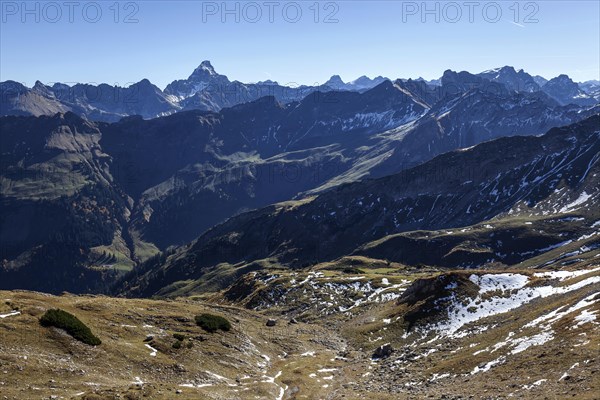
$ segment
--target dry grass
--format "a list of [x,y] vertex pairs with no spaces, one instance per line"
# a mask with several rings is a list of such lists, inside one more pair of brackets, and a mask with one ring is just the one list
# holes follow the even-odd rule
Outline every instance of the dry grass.
[[[278,314],[288,306],[283,304],[262,312],[258,312],[231,305],[217,304],[224,299],[217,295],[169,300],[138,300],[92,296],[51,296],[30,292],[0,292],[0,315],[18,309],[22,314],[0,319],[0,392],[9,398],[46,398],[53,395],[65,398],[106,399],[118,398],[185,399],[229,399],[276,398],[285,387],[284,399],[414,399],[446,395],[478,398],[505,397],[512,393],[515,398],[572,398],[591,399],[600,388],[597,350],[600,345],[599,325],[587,324],[573,329],[575,313],[553,323],[553,339],[541,346],[534,346],[518,354],[510,354],[508,347],[492,352],[494,346],[506,340],[511,331],[520,339],[540,333],[539,327],[523,328],[527,323],[560,307],[567,307],[600,290],[598,285],[590,285],[566,294],[537,299],[516,310],[483,319],[468,326],[472,328],[485,327],[489,329],[457,338],[428,342],[433,336],[403,338],[407,325],[403,316],[417,306],[394,301],[366,304],[353,310],[352,314],[339,313],[323,317],[307,311],[306,319],[309,323],[287,324],[289,316]],[[95,348],[78,343],[60,330],[40,327],[38,319],[48,308],[61,308],[83,319],[103,342]],[[195,324],[194,316],[203,313],[223,315],[233,324],[230,332],[207,333]],[[384,271],[380,268],[368,269],[361,265],[366,279],[378,283],[385,276],[390,282],[402,275],[411,280],[440,274],[420,271],[417,276],[406,270]],[[372,363],[371,356],[375,347],[388,342],[396,349],[391,358]],[[573,284],[586,276],[563,282],[531,277],[531,270],[513,270],[530,275],[533,286]],[[501,356],[507,358],[489,371],[471,375],[471,370]],[[335,269],[321,269],[327,282],[354,276]],[[500,272],[468,270],[447,273],[464,283],[471,274]],[[470,285],[459,285],[463,296],[473,297]],[[279,320],[274,328],[264,326],[270,316]],[[200,388],[182,387],[185,383],[214,385]],[[180,347],[174,349],[175,335],[184,338]],[[284,275],[280,278],[289,281],[289,271],[269,271]],[[435,374],[450,374],[435,381],[429,381]],[[542,379],[548,379],[539,386],[526,386]],[[559,380],[566,371],[572,378]],[[600,302],[590,310],[600,312]],[[136,385],[137,377],[145,383]],[[501,296],[506,293],[488,293]]]

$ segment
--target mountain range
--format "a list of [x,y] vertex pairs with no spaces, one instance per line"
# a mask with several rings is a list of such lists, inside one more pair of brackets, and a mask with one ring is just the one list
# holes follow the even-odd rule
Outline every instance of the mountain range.
[[[230,80],[205,61],[186,79],[174,81],[162,90],[145,79],[126,88],[98,85],[35,84],[31,89],[12,81],[0,82],[3,94],[0,121],[0,347],[0,391],[6,398],[173,399],[428,398],[593,398],[597,391],[600,296],[600,86],[596,80],[577,84],[564,74],[549,80],[507,66],[476,74],[447,70],[435,81],[362,77],[347,83],[336,75],[323,85],[290,87],[270,81],[248,84]],[[50,327],[47,322],[52,313],[63,316]],[[79,341],[82,332],[96,344]]]
[[[9,81],[1,85],[19,93],[18,102],[41,116],[14,115],[0,118],[2,212],[0,218],[2,249],[2,288],[24,287],[46,291],[107,291],[120,274],[140,266],[155,255],[183,246],[235,216],[281,202],[320,198],[346,185],[403,173],[448,152],[509,136],[540,135],[553,128],[578,123],[599,113],[600,105],[564,74],[541,85],[532,76],[508,66],[479,74],[446,70],[435,86],[421,80],[358,79],[339,91],[327,86],[308,88],[309,93],[301,98],[301,88],[260,97],[254,92],[250,102],[226,96],[212,96],[206,85],[252,88],[216,73],[210,62],[204,61],[187,80],[173,81],[163,92],[148,81],[118,89],[118,98],[126,99],[134,90],[144,94],[142,103],[111,103],[108,91],[89,105],[91,85],[76,85],[65,90],[73,89],[68,103],[55,94],[63,87],[58,83],[49,88],[38,82],[31,90]],[[336,243],[337,257],[366,243],[343,240],[348,248]],[[113,122],[94,121],[91,115],[124,116]],[[402,229],[431,229],[424,218],[418,223],[406,225]],[[145,116],[169,114],[148,119],[136,114],[139,106],[147,110]],[[256,85],[284,89],[273,81]],[[191,104],[203,103],[202,109],[184,110]],[[488,210],[485,217],[490,218],[500,210]],[[590,93],[594,91],[592,82],[585,89]],[[304,259],[301,264],[323,260]],[[334,77],[329,84],[344,82]],[[396,203],[385,206],[395,210]],[[224,260],[213,259],[216,266]]]
[[[291,84],[283,85],[273,81],[265,81],[254,83],[245,83],[230,80],[227,76],[217,73],[209,61],[203,61],[188,78],[173,81],[162,90],[145,79],[126,87],[78,83],[73,85],[58,83],[48,86],[38,81],[31,88],[14,81],[0,82],[0,115],[52,115],[56,113],[71,111],[89,120],[115,122],[126,116],[139,115],[146,119],[169,115],[176,112],[189,110],[218,111],[225,108],[253,101],[266,96],[274,96],[280,103],[298,102],[313,92],[342,91],[364,92],[390,79],[380,76],[372,79],[364,76],[345,83],[339,75],[334,75],[323,84],[310,86]],[[600,86],[596,80],[577,84],[564,74],[549,81],[539,76],[532,76],[522,70],[517,71],[512,67],[506,66],[476,74],[476,80],[482,78],[492,83],[498,83],[510,91],[522,93],[544,92],[563,105],[573,104],[586,106],[598,103]],[[416,79],[426,84],[427,90],[434,90],[440,87],[442,78],[426,82],[423,78]],[[492,85],[487,90],[495,90]],[[477,82],[468,82],[471,86]]]
[[[553,127],[576,123],[598,113],[598,104],[564,104],[542,91],[515,90],[484,76],[447,70],[436,87],[419,80],[382,80],[375,88],[359,91],[316,90],[298,101],[283,102],[273,95],[214,111],[190,110],[152,119],[129,115],[116,122],[92,121],[65,109],[51,116],[7,116],[1,118],[2,211],[0,218],[3,249],[2,288],[22,285],[39,291],[102,291],[111,285],[117,275],[174,246],[181,246],[234,215],[287,200],[309,198],[348,183],[400,173],[448,151],[473,146],[499,137],[542,134]],[[199,97],[190,84],[213,79],[227,85],[228,79],[215,73],[206,61],[185,81],[176,81],[168,87],[165,103],[153,103],[153,94],[161,92],[147,81],[139,83],[149,89],[146,104],[172,104],[174,95],[185,100]],[[42,84],[22,93],[33,104],[46,93]],[[497,76],[524,76],[510,68]]]

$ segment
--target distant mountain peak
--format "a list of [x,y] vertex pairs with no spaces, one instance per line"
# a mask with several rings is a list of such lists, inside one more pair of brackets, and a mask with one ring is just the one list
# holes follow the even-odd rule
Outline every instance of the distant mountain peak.
[[339,75],[334,75],[323,85],[337,87],[343,86],[346,84],[345,83],[341,78]]
[[441,79],[442,85],[450,83],[458,83],[456,82],[473,84],[481,82],[481,78],[466,71],[462,71],[458,72],[448,69],[443,74]]
[[367,86],[377,82],[377,83],[381,82],[386,79],[381,76],[379,76],[373,79],[371,79],[365,75],[363,75],[351,82],[352,84],[362,86]]
[[522,74],[525,73],[524,69],[520,68],[521,69],[516,69],[515,67],[508,65],[504,65],[506,66],[495,68],[481,72],[480,75],[498,73]]
[[219,75],[215,70],[210,61],[206,60],[204,60],[193,72],[190,76],[189,79],[200,78],[206,79],[207,78],[214,77]]
[[566,85],[573,88],[577,86],[577,84],[567,75],[565,74],[561,74],[547,82],[545,86],[562,85]]
[[6,80],[8,81],[0,82],[0,89],[5,96],[6,96],[12,93],[18,93],[25,92],[28,90],[26,86],[18,82],[10,80]]
[[49,89],[49,88],[44,85],[41,81],[37,80],[34,85],[32,89],[35,92],[43,95],[49,97],[54,97],[54,95]]
[[480,75],[485,75],[487,76],[495,74],[500,75],[514,75],[519,74],[525,72],[521,69],[517,70],[512,66],[507,65],[505,66],[496,68],[489,70],[484,71],[479,74]]
[[485,71],[476,75],[494,82],[501,83],[508,89],[512,91],[533,93],[540,90],[540,86],[537,80],[522,69],[516,69],[512,66],[506,66]]
[[203,60],[198,68],[214,73],[216,73],[215,72],[214,68],[209,60]]
[[278,85],[280,84],[276,81],[272,81],[274,80],[267,79],[267,80],[257,82],[257,85]]
[[572,103],[582,105],[593,105],[596,101],[588,95],[566,74],[560,74],[543,85],[542,90],[559,102],[564,105]]
[[400,87],[393,82],[389,80],[385,80],[383,81],[367,91],[367,92],[364,93],[368,93],[372,94],[386,92],[390,90],[396,90],[400,91],[402,87]]
[[356,83],[367,82],[371,82],[372,80],[368,77],[366,75],[362,75],[350,83],[358,84]]
[[323,85],[338,90],[348,90],[353,91],[358,90],[358,91],[371,89],[388,79],[381,76],[379,76],[373,79],[370,78],[365,75],[363,75],[352,81],[344,82],[339,75],[334,75]]
[[561,74],[556,77],[557,78],[551,79],[554,81],[571,82],[573,82],[571,78],[567,75],[565,74]]

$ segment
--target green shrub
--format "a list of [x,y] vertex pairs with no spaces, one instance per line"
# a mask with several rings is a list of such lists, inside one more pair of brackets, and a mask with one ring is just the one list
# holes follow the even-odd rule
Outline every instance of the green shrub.
[[345,267],[342,271],[343,273],[348,274],[360,274],[363,272],[359,269],[354,267]]
[[174,332],[173,337],[179,341],[181,341],[185,340],[186,336],[183,334],[179,333],[175,333]]
[[175,349],[180,349],[182,345],[182,341],[178,340],[174,342],[172,346]]
[[228,331],[231,329],[231,325],[229,321],[223,317],[215,315],[209,314],[202,314],[195,317],[196,324],[208,332],[213,333],[220,329],[224,331]]
[[47,311],[40,319],[40,324],[45,327],[54,327],[65,330],[67,333],[75,339],[89,345],[95,346],[101,344],[101,340],[94,335],[88,327],[75,316],[61,309],[52,309]]

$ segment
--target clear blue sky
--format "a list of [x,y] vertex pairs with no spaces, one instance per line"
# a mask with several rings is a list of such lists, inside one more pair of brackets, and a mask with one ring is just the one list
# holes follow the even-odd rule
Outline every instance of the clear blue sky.
[[[84,0],[73,11],[71,23],[68,5],[58,0],[61,16],[54,7],[41,2],[36,11],[35,1],[27,5],[34,12],[28,15],[19,2],[2,1],[0,80],[17,80],[30,86],[38,79],[44,82],[103,82],[124,85],[147,78],[162,88],[171,81],[187,77],[202,60],[209,59],[218,72],[244,82],[272,79],[284,83],[323,83],[333,74],[339,74],[346,82],[364,74],[372,77],[378,75],[394,78],[422,77],[430,79],[439,77],[445,69],[480,71],[508,64],[550,78],[564,72],[577,81],[600,79],[600,10],[598,1],[554,1],[518,2],[519,14],[515,14],[514,1],[499,1],[501,17],[497,18],[497,10],[486,0],[473,9],[471,22],[468,8],[459,1],[461,16],[446,2],[439,2],[438,13],[422,15],[421,2],[383,1],[353,1],[319,2],[319,16],[315,16],[314,1],[298,1],[303,14],[297,19],[294,3],[276,1],[270,22],[269,7],[257,0],[263,16],[257,17],[256,9],[238,2],[239,23],[235,14],[222,15],[222,2],[169,1],[120,2],[117,17],[111,1],[100,2],[102,14],[98,19],[94,7]],[[134,12],[137,23],[124,23],[127,15]],[[325,23],[326,16],[335,12],[329,23]],[[236,2],[229,2],[227,6],[234,10]],[[428,8],[433,9],[436,5],[430,1]]]

